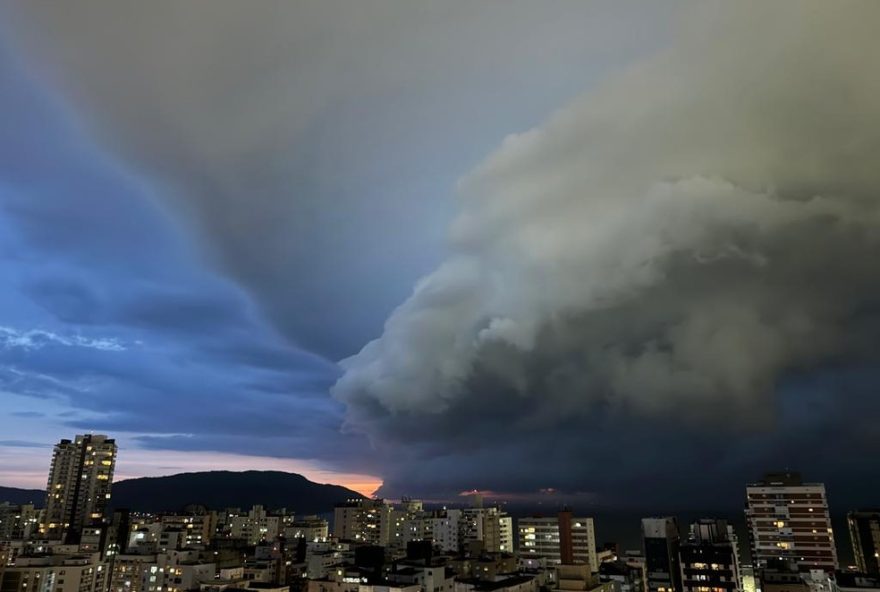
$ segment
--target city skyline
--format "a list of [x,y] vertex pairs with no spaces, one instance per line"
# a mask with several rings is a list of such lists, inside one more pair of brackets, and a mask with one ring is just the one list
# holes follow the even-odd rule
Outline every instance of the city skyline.
[[119,444],[117,479],[215,469],[277,469],[387,498],[456,499],[471,489],[525,502],[577,500],[591,508],[728,510],[742,505],[741,487],[768,471],[800,471],[826,484],[831,507],[869,508],[880,485],[880,467],[866,460],[879,443],[880,178],[880,79],[872,57],[880,53],[880,2],[669,0],[542,3],[530,0],[236,2],[74,2],[57,10],[45,3],[14,0],[0,8],[0,178],[0,485],[41,487],[58,433],[107,433]]
[[[684,583],[670,581],[670,572],[693,580],[684,584],[685,592],[698,592],[705,562],[711,557],[736,574],[743,564],[737,523],[744,525],[750,554],[747,571],[773,570],[787,562],[806,573],[811,570],[874,575],[879,574],[875,550],[880,538],[880,511],[873,509],[846,510],[846,535],[835,538],[824,483],[804,480],[800,472],[770,472],[744,485],[745,515],[731,519],[705,516],[691,523],[685,537],[677,516],[658,513],[641,519],[642,549],[646,561],[645,590],[681,590]],[[399,548],[411,541],[431,540],[441,551],[453,553],[464,544],[461,539],[479,541],[493,553],[518,553],[527,563],[541,560],[563,565],[586,564],[596,574],[609,559],[607,546],[621,544],[607,539],[598,555],[594,516],[577,516],[569,505],[518,510],[514,519],[507,512],[507,502],[485,497],[482,491],[462,492],[460,499],[428,502],[407,497],[393,500],[365,496],[335,503],[334,515],[327,535],[340,541],[358,541],[358,544]],[[12,541],[54,541],[53,545],[92,545],[81,540],[92,529],[107,528],[110,511],[169,517],[175,529],[181,518],[225,509],[192,496],[188,505],[173,511],[170,506],[159,512],[135,505],[113,506],[110,501],[118,446],[105,434],[78,434],[55,443],[42,504],[12,504],[0,499],[0,536],[0,551]],[[290,510],[260,503],[241,516],[261,522]],[[267,543],[271,538],[243,521],[240,526],[249,545]],[[845,555],[854,562],[844,570],[837,549],[846,548]],[[27,532],[20,538],[4,538],[3,532]],[[178,544],[198,547],[203,542],[189,539]],[[17,507],[19,514],[11,524],[4,522]],[[308,530],[309,515],[295,526]],[[278,534],[283,525],[279,520],[273,527]],[[228,511],[242,512],[242,508],[224,508]]]
[[[744,486],[746,542],[740,540],[735,520],[703,516],[684,529],[675,515],[641,517],[641,542],[636,549],[617,538],[597,544],[596,519],[567,507],[516,516],[476,491],[456,507],[426,505],[422,500],[407,497],[397,500],[353,496],[350,490],[310,483],[312,495],[293,488],[267,502],[281,482],[249,481],[250,502],[232,507],[215,480],[210,491],[190,480],[164,481],[161,488],[119,504],[113,476],[118,448],[114,439],[102,434],[78,434],[55,443],[43,504],[0,501],[0,590],[7,592],[269,592],[648,592],[877,592],[880,582],[876,548],[880,535],[880,513],[876,510],[847,511],[848,545],[835,536],[824,483],[807,481],[796,472],[771,472]],[[855,563],[842,563],[838,549],[851,556]]]

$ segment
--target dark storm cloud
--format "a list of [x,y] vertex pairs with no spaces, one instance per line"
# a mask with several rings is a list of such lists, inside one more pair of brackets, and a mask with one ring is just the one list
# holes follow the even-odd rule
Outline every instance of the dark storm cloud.
[[[875,161],[880,151],[880,77],[872,62],[880,43],[868,24],[880,17],[880,4],[854,1],[844,8],[819,3],[725,4],[688,19],[689,30],[669,51],[636,65],[527,132],[513,136],[461,183],[461,212],[453,225],[453,254],[388,318],[383,336],[343,363],[346,372],[333,391],[348,407],[349,427],[388,451],[411,445],[413,452],[386,475],[385,492],[405,492],[411,480],[433,488],[535,491],[544,487],[593,492],[603,502],[631,503],[642,496],[668,503],[732,500],[742,482],[769,468],[797,465],[839,486],[880,478],[879,471],[860,462],[880,441],[871,420],[878,412],[876,368],[880,302],[880,173]],[[690,490],[695,469],[709,486]],[[646,495],[643,483],[659,483]],[[821,380],[827,371],[839,380]]]
[[[846,367],[827,368],[783,379],[774,402],[775,419],[771,430],[758,426],[733,430],[716,420],[702,424],[684,423],[673,417],[615,413],[598,405],[569,413],[570,419],[547,418],[548,410],[555,403],[531,400],[517,393],[491,392],[486,384],[469,400],[459,400],[446,414],[422,415],[401,414],[374,428],[396,462],[386,464],[384,493],[451,498],[457,491],[488,488],[512,499],[542,499],[546,504],[566,499],[580,507],[630,507],[644,511],[721,510],[733,512],[742,505],[742,486],[770,468],[802,468],[807,476],[827,480],[837,510],[871,504],[880,476],[866,461],[880,438],[875,422],[880,406],[875,393],[879,377],[874,367]],[[552,499],[538,494],[549,487],[558,491]],[[544,414],[546,422],[534,419]]]

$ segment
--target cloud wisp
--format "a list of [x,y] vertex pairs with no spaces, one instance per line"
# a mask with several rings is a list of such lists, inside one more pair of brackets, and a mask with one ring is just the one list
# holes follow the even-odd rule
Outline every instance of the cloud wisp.
[[7,348],[19,348],[27,350],[37,350],[49,345],[55,344],[70,347],[78,347],[94,349],[102,351],[124,351],[128,348],[117,339],[111,337],[93,338],[81,335],[62,335],[48,331],[37,329],[21,330],[10,327],[0,326],[0,347]]

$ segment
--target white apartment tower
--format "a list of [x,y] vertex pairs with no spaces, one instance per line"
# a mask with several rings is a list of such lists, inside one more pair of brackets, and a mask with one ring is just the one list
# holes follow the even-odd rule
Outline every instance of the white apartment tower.
[[388,543],[390,547],[400,550],[405,550],[408,543],[415,541],[431,540],[431,514],[424,511],[422,501],[403,498],[398,506],[392,508],[390,516],[390,529]]
[[47,539],[65,539],[69,542],[76,542],[82,528],[103,520],[109,502],[117,449],[115,441],[103,435],[77,435],[73,441],[64,439],[55,446],[48,482],[45,518],[40,530]]
[[432,540],[433,544],[441,549],[445,552],[455,552],[459,550],[460,546],[460,540],[459,531],[462,521],[462,510],[458,509],[445,509],[430,518],[430,525]]
[[801,571],[820,569],[831,572],[839,568],[825,488],[822,483],[803,483],[798,473],[773,473],[765,475],[763,481],[747,486],[747,502],[746,517],[750,538],[753,562],[758,568],[766,566],[768,560],[779,559],[795,563]]

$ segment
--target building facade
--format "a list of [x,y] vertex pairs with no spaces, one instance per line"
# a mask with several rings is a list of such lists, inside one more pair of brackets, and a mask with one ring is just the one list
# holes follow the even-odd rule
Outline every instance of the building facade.
[[41,512],[32,504],[15,505],[7,503],[0,503],[0,540],[24,540],[30,538],[37,533],[39,527]]
[[163,531],[177,530],[183,533],[182,545],[187,546],[207,545],[211,542],[217,527],[217,516],[215,512],[206,512],[202,514],[168,514],[160,516],[161,527]]
[[523,557],[544,558],[550,564],[570,564],[577,563],[588,564],[593,572],[597,572],[599,568],[596,550],[593,518],[586,517],[573,517],[570,512],[560,512],[557,516],[545,517],[534,516],[520,519],[518,523],[520,553]]
[[880,575],[880,524],[880,509],[870,511],[858,511],[847,513],[848,528],[855,562],[859,571],[864,574]]
[[615,560],[601,562],[599,568],[599,581],[605,583],[612,583],[614,592],[644,592],[644,571],[642,566],[634,565],[624,560],[619,559]]
[[459,541],[462,548],[466,548],[475,544],[487,552],[500,552],[511,553],[513,549],[513,527],[512,518],[497,507],[476,507],[462,509],[458,531]]
[[682,588],[684,592],[742,592],[739,556],[733,529],[723,520],[700,520],[692,525],[688,540],[681,544],[679,552]]
[[317,516],[305,516],[292,522],[284,528],[284,536],[288,539],[304,539],[310,542],[322,542],[326,541],[329,535],[329,526],[327,521]]
[[443,551],[448,552],[455,552],[459,550],[460,542],[459,530],[462,519],[462,510],[458,509],[445,509],[430,517],[430,521],[431,539],[434,545]]
[[232,537],[246,541],[251,545],[255,545],[263,541],[271,541],[278,537],[282,530],[282,516],[270,515],[262,505],[255,505],[244,515],[234,515],[229,518],[228,528]]
[[334,535],[337,539],[360,542],[374,545],[387,546],[389,541],[392,508],[381,499],[358,499],[337,505],[334,510]]
[[91,555],[75,556],[47,555],[31,557],[22,557],[16,560],[13,565],[0,568],[0,592],[105,592],[107,581],[107,567],[96,553]]
[[801,571],[817,569],[832,572],[839,568],[825,489],[822,483],[804,483],[798,473],[772,473],[765,475],[764,479],[747,487],[747,499],[746,520],[748,526],[753,563],[758,570],[770,561],[777,559],[796,564]]
[[645,563],[647,588],[648,592],[682,592],[681,574],[679,559],[680,536],[677,521],[674,517],[655,517],[642,519],[643,548]]
[[52,540],[65,539],[69,542],[75,542],[83,528],[104,519],[109,502],[117,449],[115,441],[104,435],[77,435],[74,440],[61,440],[55,447],[48,480],[46,508],[40,531],[45,538]]

